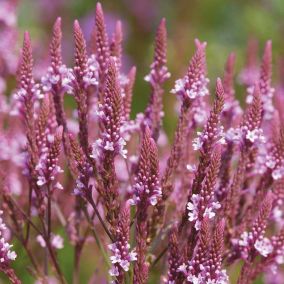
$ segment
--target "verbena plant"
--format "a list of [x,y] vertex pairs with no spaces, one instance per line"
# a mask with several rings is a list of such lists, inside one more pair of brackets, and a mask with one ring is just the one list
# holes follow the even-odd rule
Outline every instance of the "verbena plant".
[[[284,261],[283,195],[284,191],[284,134],[281,123],[284,117],[283,88],[274,89],[271,84],[271,42],[267,41],[260,67],[256,58],[255,46],[252,41],[248,48],[247,63],[238,80],[247,87],[246,105],[243,110],[235,97],[234,82],[235,54],[229,54],[222,80],[217,78],[214,100],[210,98],[206,68],[206,42],[195,41],[196,50],[190,62],[185,76],[177,81],[171,92],[177,97],[178,120],[172,144],[168,143],[162,124],[164,84],[170,76],[166,59],[167,35],[165,19],[161,21],[156,34],[153,62],[145,79],[151,87],[149,102],[144,112],[131,119],[131,103],[136,70],[133,66],[126,75],[122,71],[122,27],[119,21],[111,40],[107,36],[102,7],[97,3],[95,24],[88,50],[78,21],[74,21],[74,34],[75,50],[73,67],[67,67],[62,60],[61,39],[61,18],[56,19],[50,45],[50,66],[40,80],[34,78],[31,40],[28,31],[24,35],[24,43],[18,62],[17,72],[13,72],[11,47],[1,54],[0,120],[1,124],[0,148],[1,172],[0,269],[14,283],[21,283],[21,272],[14,271],[12,261],[24,257],[30,260],[29,271],[38,283],[66,283],[57,251],[65,245],[58,231],[64,231],[74,251],[73,283],[81,283],[80,267],[90,263],[81,256],[87,241],[95,241],[94,251],[101,255],[105,262],[101,268],[110,272],[104,277],[113,283],[148,283],[152,272],[159,273],[161,283],[228,284],[230,267],[237,263],[241,266],[237,283],[242,284],[252,283],[264,271],[268,280],[273,270],[276,279],[281,273],[279,267]],[[5,80],[11,79],[12,74],[17,80],[17,88],[10,98],[5,96]],[[72,114],[64,109],[64,98],[69,95],[75,99],[76,109]],[[10,244],[14,240],[20,243],[26,255],[16,255]],[[91,284],[100,282],[94,273]],[[13,32],[6,22],[6,35]]]

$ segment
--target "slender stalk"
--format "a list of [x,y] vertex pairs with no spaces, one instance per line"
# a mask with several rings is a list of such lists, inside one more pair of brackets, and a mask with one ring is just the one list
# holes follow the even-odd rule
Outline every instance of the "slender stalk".
[[75,209],[76,217],[77,221],[75,221],[78,240],[75,245],[74,264],[73,279],[73,283],[75,284],[79,284],[79,274],[80,258],[84,242],[82,238],[81,240],[80,233],[80,219],[81,211],[80,200],[78,196],[76,196],[75,203]]
[[[50,186],[48,183],[47,188],[47,208],[45,214],[45,224],[47,233],[46,238],[47,238],[47,242],[50,243],[51,235],[51,199]],[[45,248],[44,271],[46,276],[47,277],[49,273],[48,269],[49,257],[49,250],[47,246]]]
[[92,198],[89,198],[88,201],[89,201],[97,216],[105,231],[111,240],[114,242],[114,239],[107,227],[100,214],[95,203]]
[[[28,215],[30,218],[31,213],[31,209],[32,195],[32,188],[30,184],[29,188],[29,192],[28,205]],[[27,244],[29,240],[30,230],[30,225],[31,224],[27,223],[27,227],[25,241]]]
[[[53,265],[59,277],[62,284],[64,284],[67,282],[66,281],[62,273],[58,264],[50,243],[50,241],[47,237],[47,233],[46,228],[47,227],[43,226],[43,232],[40,230],[20,207],[16,201],[11,197],[10,198],[10,199],[13,205],[20,211],[23,216],[27,221],[35,230],[39,235],[43,236],[44,239],[46,243],[47,249],[48,247],[48,252],[51,258],[52,262]],[[31,257],[32,255],[28,249],[29,253],[28,253]],[[41,218],[39,219],[43,222],[44,222]],[[27,248],[27,246],[23,246],[26,248]],[[24,241],[23,244],[25,244]],[[37,269],[38,271],[40,270],[38,269]]]
[[21,208],[18,204],[13,198],[14,197],[10,197],[10,199],[12,203],[20,212],[26,220],[35,230],[38,234],[43,235],[43,234],[40,230],[32,221],[27,215]]
[[42,274],[36,261],[35,258],[32,253],[26,242],[24,237],[22,233],[19,234],[19,233],[9,226],[8,226],[10,231],[11,231],[14,236],[20,241],[28,256],[31,262],[31,263],[35,270],[37,275],[41,276]]
[[168,250],[168,246],[166,246],[160,253],[152,264],[151,263],[150,269],[151,269],[160,261],[167,251]]
[[63,213],[61,209],[58,205],[56,201],[55,203],[54,200],[52,203],[52,207],[55,209],[57,216],[63,227],[66,227],[67,222]]
[[23,246],[26,251],[27,254],[30,259],[30,260],[38,275],[42,275],[42,272],[41,272],[37,263],[30,249],[24,241],[23,239],[22,242],[21,240]]
[[77,284],[81,283],[79,281],[79,269],[80,263],[81,249],[76,244],[75,251],[74,263],[73,278],[73,284]]
[[50,242],[47,242],[48,251],[51,258],[52,262],[57,274],[58,274],[60,281],[63,284],[67,284],[67,283],[63,274],[60,268],[55,255],[51,245]]
[[98,236],[95,228],[93,224],[87,211],[85,210],[83,210],[85,216],[88,222],[89,226],[89,227],[91,230],[95,239],[96,243],[102,254],[104,259],[105,260],[108,267],[110,267],[109,259],[107,254],[104,249]]
[[[31,220],[27,215],[19,206],[15,200],[11,197],[11,200],[14,205],[21,213],[35,230],[36,230],[36,232],[42,236],[43,236],[44,239],[48,248],[48,251],[52,261],[52,263],[60,279],[60,281],[62,284],[66,284],[67,283],[62,273],[57,261],[56,257],[54,253],[50,242],[47,237],[47,232],[45,226],[43,226],[43,232],[41,232],[38,228]],[[40,219],[44,224],[44,221]]]

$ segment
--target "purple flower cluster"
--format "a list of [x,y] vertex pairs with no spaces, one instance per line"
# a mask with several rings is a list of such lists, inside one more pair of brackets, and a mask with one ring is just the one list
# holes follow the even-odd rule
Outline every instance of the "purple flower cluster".
[[2,215],[3,215],[3,211],[0,211],[0,254],[0,261],[1,269],[5,269],[5,267],[8,267],[9,262],[15,260],[17,256],[15,252],[11,250],[12,245],[9,244],[5,239],[5,232],[9,231],[6,225],[3,220]]
[[150,131],[148,127],[146,127],[143,139],[138,167],[137,175],[134,179],[135,184],[133,186],[133,198],[129,200],[130,204],[135,205],[139,205],[147,207],[150,205],[155,206],[162,194],[160,185],[159,180],[159,176],[157,154],[157,150],[156,145],[154,141],[151,137]]
[[9,278],[11,282],[12,283],[17,284],[21,283],[18,279],[14,272],[10,267],[11,262],[16,260],[15,259],[17,258],[17,254],[12,250],[11,249],[14,245],[10,245],[6,238],[7,238],[6,234],[10,232],[3,220],[3,211],[0,211],[0,271],[4,272]]
[[[110,256],[110,260],[112,264],[112,266],[109,272],[110,276],[115,277],[121,281],[124,277],[124,273],[129,271],[131,262],[137,261],[137,254],[134,250],[130,251],[129,236],[129,230],[130,214],[129,207],[125,206],[127,207],[122,210],[121,215],[122,217],[117,229],[116,234],[117,235],[116,240],[114,243],[108,245],[109,250],[112,252],[112,256]],[[116,283],[116,281],[113,282]]]
[[[94,260],[96,269],[89,283],[105,283],[107,279],[116,284],[129,283],[142,284],[158,282],[157,275],[164,284],[227,284],[237,278],[237,284],[251,284],[261,275],[269,283],[283,283],[284,242],[284,131],[281,123],[284,117],[283,83],[276,89],[272,81],[272,42],[267,41],[260,66],[257,57],[257,47],[254,41],[249,42],[246,63],[238,78],[242,86],[235,88],[235,53],[229,54],[222,74],[217,78],[214,91],[209,83],[206,60],[206,43],[195,39],[195,50],[184,78],[172,82],[167,60],[167,32],[165,18],[160,21],[155,37],[154,54],[149,73],[144,78],[150,89],[148,103],[144,111],[131,118],[133,92],[136,78],[136,66],[124,73],[122,22],[116,21],[113,35],[108,35],[102,5],[97,3],[92,38],[86,40],[78,20],[74,20],[74,65],[68,67],[62,60],[61,17],[54,24],[49,48],[50,64],[41,75],[34,66],[32,45],[29,33],[25,31],[23,46],[17,63],[16,51],[8,45],[14,46],[13,36],[16,29],[16,1],[10,1],[1,6],[0,21],[4,28],[5,40],[0,42],[0,198],[1,202],[0,223],[0,269],[13,283],[20,284],[21,271],[13,267],[13,261],[29,261],[29,271],[37,283],[67,283],[61,261],[65,250],[60,251],[66,244],[74,250],[73,284],[82,283],[80,268]],[[168,138],[163,125],[164,112],[163,100],[169,91],[165,82],[175,84],[171,92],[177,97],[177,126],[172,140]],[[65,99],[70,94],[76,105],[74,110],[65,106]],[[243,109],[237,99],[243,92],[246,97]],[[6,89],[13,77],[17,85],[15,90]],[[12,241],[22,248],[17,254],[12,250]],[[91,260],[84,252],[87,246],[93,251]]]

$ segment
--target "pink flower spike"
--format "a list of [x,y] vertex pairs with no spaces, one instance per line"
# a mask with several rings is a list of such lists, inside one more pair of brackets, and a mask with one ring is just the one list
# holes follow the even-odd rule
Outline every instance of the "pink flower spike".
[[206,43],[201,43],[197,40],[197,48],[195,53],[190,62],[188,70],[186,76],[182,79],[176,80],[175,87],[171,92],[178,95],[184,100],[193,100],[198,97],[203,97],[209,94],[207,87],[209,81],[206,77],[206,66],[205,51]]
[[157,141],[162,123],[163,109],[162,101],[163,89],[162,84],[171,76],[166,65],[167,61],[166,59],[167,51],[167,36],[166,23],[165,19],[162,19],[157,30],[156,34],[155,43],[154,60],[150,67],[151,67],[150,73],[144,79],[149,82],[151,86],[151,93],[149,102],[147,107],[145,111],[145,122],[151,130],[153,138]]
[[122,46],[123,36],[122,29],[122,25],[121,21],[117,21],[116,23],[115,30],[110,46],[110,52],[111,56],[115,59],[116,65],[118,70],[120,70],[122,61]]
[[96,6],[95,24],[96,28],[96,59],[99,65],[99,96],[102,100],[104,84],[108,66],[108,62],[110,55],[110,50],[108,36],[106,32],[106,28],[105,23],[103,10],[101,4],[98,2]]

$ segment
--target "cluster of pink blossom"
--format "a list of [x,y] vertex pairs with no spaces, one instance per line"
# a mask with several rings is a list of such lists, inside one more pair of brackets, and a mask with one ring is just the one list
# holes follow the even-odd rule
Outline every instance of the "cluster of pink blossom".
[[7,267],[8,267],[9,262],[15,260],[17,256],[15,252],[11,250],[12,245],[9,244],[5,239],[5,232],[9,231],[6,225],[3,220],[2,215],[3,215],[3,211],[0,211],[0,239],[0,246],[1,246],[0,250],[1,254],[0,261],[2,269],[4,269]]
[[209,82],[209,80],[206,76],[204,68],[205,55],[205,51],[206,43],[201,43],[198,41],[196,41],[197,51],[195,56],[192,62],[192,68],[189,68],[188,73],[182,79],[178,79],[175,83],[175,87],[171,92],[178,95],[183,99],[191,99],[191,100],[209,95],[209,91],[207,86]]
[[[132,99],[136,75],[135,65],[124,74],[122,22],[117,21],[113,35],[109,37],[101,4],[96,5],[95,21],[91,39],[86,40],[78,20],[74,20],[74,66],[65,65],[62,58],[62,43],[61,18],[55,21],[49,48],[50,64],[42,74],[37,74],[33,64],[33,53],[30,35],[25,31],[23,46],[18,59],[12,47],[7,50],[7,44],[13,45],[16,28],[15,3],[10,2],[0,8],[0,21],[4,23],[5,41],[0,43],[0,193],[1,205],[0,228],[0,270],[14,283],[21,284],[21,272],[13,264],[17,254],[11,250],[10,240],[22,247],[16,261],[30,260],[29,270],[36,283],[68,283],[58,253],[68,242],[74,251],[73,284],[82,283],[80,268],[91,261],[83,256],[86,245],[95,252],[94,262],[98,264],[103,256],[104,264],[97,267],[91,283],[105,283],[98,268],[108,272],[105,278],[116,284],[129,283],[139,284],[164,282],[170,284],[229,284],[233,273],[239,284],[251,284],[262,274],[266,284],[283,283],[284,243],[284,132],[281,122],[284,117],[283,84],[275,89],[272,80],[272,42],[267,41],[260,65],[257,58],[257,47],[254,41],[249,42],[246,63],[238,78],[243,87],[235,89],[235,53],[229,54],[223,73],[216,81],[212,105],[209,100],[212,92],[207,73],[206,58],[206,43],[195,39],[195,50],[185,76],[177,80],[171,92],[178,97],[178,120],[172,144],[163,127],[164,109],[163,103],[168,91],[165,82],[171,78],[167,61],[167,39],[166,20],[162,19],[156,31],[153,61],[144,79],[150,88],[149,101],[144,111],[131,118]],[[77,104],[75,110],[65,109],[64,99],[70,94]],[[236,98],[242,90],[247,95],[244,110]],[[18,83],[14,91],[6,88],[8,77]],[[237,277],[235,263],[242,268]]]
[[7,242],[6,237],[7,239],[7,232],[9,235],[9,230],[3,220],[3,211],[0,211],[0,271],[2,271],[8,275],[12,283],[20,283],[17,278],[17,277],[12,269],[10,269],[10,263],[16,259],[17,255],[14,251],[11,250],[11,249],[13,245],[11,245]]
[[[137,261],[137,254],[135,250],[130,251],[129,237],[130,213],[129,208],[126,204],[126,207],[121,210],[121,219],[118,223],[117,229],[115,233],[116,235],[116,241],[108,246],[113,255],[109,257],[112,264],[112,266],[109,272],[110,276],[114,277],[118,280],[123,282],[124,273],[129,271],[131,262]],[[113,283],[117,283],[114,280]]]

